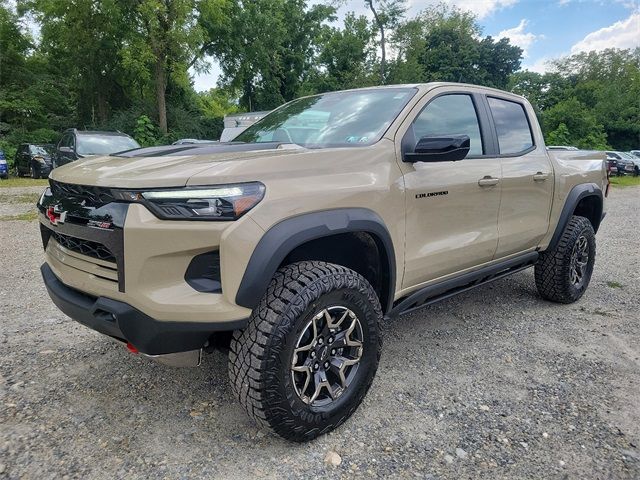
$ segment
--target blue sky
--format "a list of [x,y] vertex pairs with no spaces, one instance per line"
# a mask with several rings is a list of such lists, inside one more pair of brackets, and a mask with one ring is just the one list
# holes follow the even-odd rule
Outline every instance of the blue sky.
[[[446,2],[471,11],[477,15],[484,34],[496,37],[507,37],[525,50],[524,68],[541,72],[546,68],[546,61],[580,51],[599,50],[610,47],[629,48],[640,46],[640,0],[444,0]],[[220,69],[213,63],[209,73],[195,76],[195,86],[198,91],[215,87]],[[340,16],[351,10],[359,14],[370,15],[363,0],[341,1]],[[438,2],[432,0],[408,0],[410,16]]]

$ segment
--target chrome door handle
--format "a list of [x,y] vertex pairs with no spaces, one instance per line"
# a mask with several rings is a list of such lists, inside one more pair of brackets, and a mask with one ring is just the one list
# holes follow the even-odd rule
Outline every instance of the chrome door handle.
[[548,173],[538,172],[537,173],[533,175],[534,182],[535,181],[545,181],[549,176],[549,174]]
[[478,185],[482,187],[489,186],[493,186],[498,184],[499,182],[499,178],[497,178],[489,176],[486,176],[478,180]]

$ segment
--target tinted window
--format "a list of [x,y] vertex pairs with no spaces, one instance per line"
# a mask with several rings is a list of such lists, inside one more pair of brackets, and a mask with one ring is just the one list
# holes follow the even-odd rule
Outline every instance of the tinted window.
[[469,155],[483,155],[483,147],[477,114],[471,96],[462,94],[452,94],[438,97],[429,103],[416,118],[412,125],[414,137],[416,141],[425,136],[441,136],[462,134],[470,136],[470,148]]
[[84,135],[78,135],[77,142],[77,153],[83,155],[105,155],[133,149],[141,147],[138,143],[130,137],[124,136],[96,135]]
[[417,91],[412,88],[386,88],[329,93],[295,100],[270,113],[237,136],[234,141],[253,143],[274,142],[293,143],[311,148],[369,145],[379,140],[392,122]]
[[533,146],[533,141],[531,131],[523,105],[515,102],[489,97],[488,100],[496,128],[500,152],[502,154],[513,154],[521,152],[528,149]]

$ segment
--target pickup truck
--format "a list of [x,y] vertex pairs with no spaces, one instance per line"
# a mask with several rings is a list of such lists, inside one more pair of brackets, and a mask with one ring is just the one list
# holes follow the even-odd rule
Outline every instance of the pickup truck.
[[531,105],[522,97],[492,89],[454,82],[367,88],[299,98],[275,110],[228,143],[150,147],[70,163],[54,171],[37,205],[46,260],[40,271],[53,302],[72,319],[122,342],[132,351],[172,365],[198,365],[203,352],[227,348],[231,387],[250,416],[259,424],[292,441],[307,441],[335,428],[353,414],[372,384],[382,349],[381,323],[413,310],[533,266],[536,288],[544,299],[565,304],[579,300],[590,282],[596,254],[595,236],[603,217],[609,181],[602,152],[548,151]]

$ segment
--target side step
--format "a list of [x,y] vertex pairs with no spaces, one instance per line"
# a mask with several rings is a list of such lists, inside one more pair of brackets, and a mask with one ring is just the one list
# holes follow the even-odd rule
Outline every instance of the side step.
[[423,288],[398,301],[385,317],[394,318],[469,290],[479,286],[507,276],[534,265],[539,256],[538,252],[531,252],[481,269],[476,271],[467,273]]

